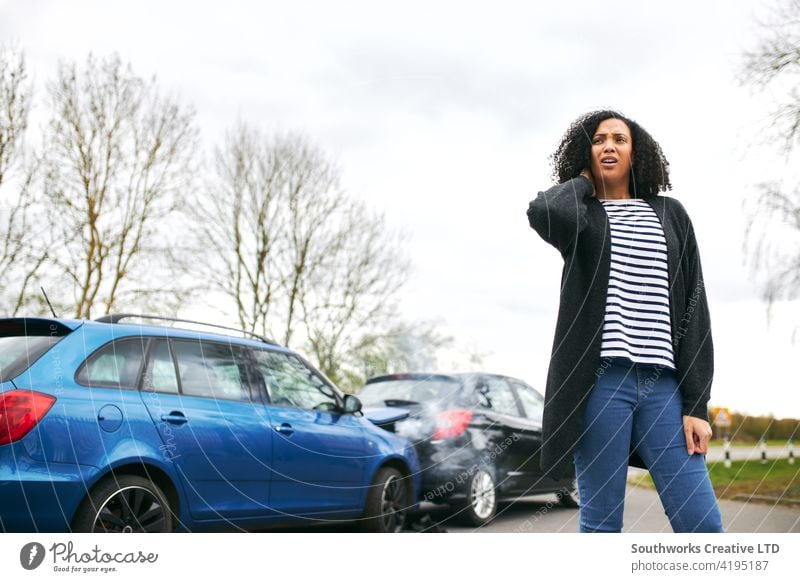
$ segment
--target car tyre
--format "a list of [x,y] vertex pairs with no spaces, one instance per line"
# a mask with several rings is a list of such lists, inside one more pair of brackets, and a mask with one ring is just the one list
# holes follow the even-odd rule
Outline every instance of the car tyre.
[[466,484],[466,500],[457,506],[457,515],[460,521],[471,526],[483,526],[492,520],[496,513],[498,504],[496,483],[494,473],[490,467],[480,467],[470,477]]
[[562,506],[568,508],[578,508],[580,505],[580,498],[577,483],[577,479],[573,479],[571,486],[562,488],[558,493],[559,501]]
[[133,475],[110,476],[99,483],[92,489],[77,510],[72,529],[75,532],[98,533],[163,533],[170,532],[174,529],[173,512],[165,493],[154,483],[142,477]]
[[402,531],[406,526],[408,511],[408,481],[399,470],[389,467],[384,467],[379,470],[368,491],[363,519],[361,526],[362,531],[373,533],[393,533]]

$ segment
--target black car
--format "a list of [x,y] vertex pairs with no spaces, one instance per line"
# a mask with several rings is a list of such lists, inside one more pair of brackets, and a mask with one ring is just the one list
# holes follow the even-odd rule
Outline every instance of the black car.
[[498,502],[533,494],[556,493],[562,506],[578,507],[578,496],[574,473],[557,480],[543,477],[539,467],[542,416],[544,399],[540,393],[519,379],[487,373],[442,374],[406,373],[379,376],[369,379],[358,395],[365,407],[398,407],[408,409],[410,416],[394,425],[394,431],[411,440],[417,451],[422,468],[422,494],[425,501],[449,504],[463,521],[473,525],[484,525],[495,516]]

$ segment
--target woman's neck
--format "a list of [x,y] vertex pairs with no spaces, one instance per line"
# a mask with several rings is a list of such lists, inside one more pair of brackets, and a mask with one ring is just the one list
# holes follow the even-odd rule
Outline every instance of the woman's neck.
[[618,184],[610,184],[601,182],[601,183],[597,189],[596,197],[599,199],[616,200],[627,199],[631,199],[632,197],[629,190],[629,186],[627,182]]

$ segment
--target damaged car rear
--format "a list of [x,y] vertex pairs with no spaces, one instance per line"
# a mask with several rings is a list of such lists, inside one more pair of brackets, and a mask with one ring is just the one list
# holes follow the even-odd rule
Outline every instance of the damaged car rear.
[[494,517],[499,502],[534,494],[555,493],[564,507],[578,507],[578,496],[574,473],[557,480],[543,476],[539,466],[543,396],[520,379],[487,373],[444,374],[408,373],[380,376],[369,379],[358,396],[365,407],[393,407],[409,411],[408,417],[394,422],[393,430],[413,443],[422,465],[422,491],[424,501],[449,504],[461,521],[471,525],[483,525]]

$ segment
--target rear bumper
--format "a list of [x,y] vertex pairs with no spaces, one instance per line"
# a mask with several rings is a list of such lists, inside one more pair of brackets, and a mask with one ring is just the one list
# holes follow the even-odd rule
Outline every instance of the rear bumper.
[[422,466],[421,483],[421,499],[426,502],[437,503],[450,503],[465,500],[469,495],[468,489],[472,477],[482,468],[492,474],[497,485],[497,495],[503,499],[513,499],[520,495],[533,495],[557,492],[562,489],[571,489],[574,476],[572,472],[558,481],[530,474],[507,472],[495,465],[492,449],[478,451],[468,443],[456,448],[448,444],[447,448],[427,443],[418,447]]
[[97,473],[97,468],[68,464],[33,461],[19,442],[0,447],[0,532],[68,532],[72,518],[88,487]]
[[470,479],[479,468],[488,468],[492,471],[491,465],[482,460],[480,455],[469,446],[460,448],[449,447],[441,449],[431,445],[424,451],[420,451],[420,456],[423,466],[421,478],[421,499],[427,502],[442,503],[465,499],[467,495],[467,488]]

